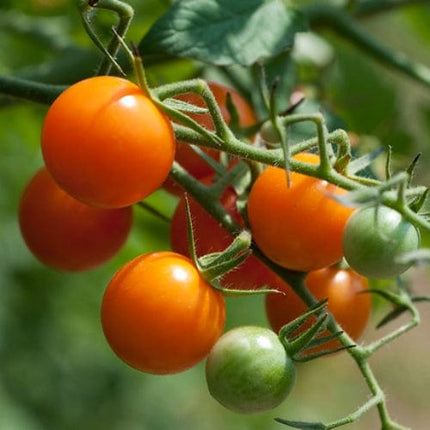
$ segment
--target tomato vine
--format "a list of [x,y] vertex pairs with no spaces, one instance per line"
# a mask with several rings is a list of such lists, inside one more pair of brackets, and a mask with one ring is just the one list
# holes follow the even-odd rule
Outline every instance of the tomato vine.
[[[213,354],[220,354],[216,342],[221,333],[224,322],[224,303],[220,290],[228,294],[228,287],[220,287],[217,280],[233,262],[239,264],[251,253],[288,285],[306,306],[306,310],[281,329],[276,343],[292,360],[305,361],[306,355],[297,354],[313,343],[327,345],[317,337],[326,327],[330,333],[329,338],[338,341],[356,363],[372,395],[366,402],[350,414],[330,423],[308,423],[281,418],[276,421],[294,428],[331,429],[355,422],[372,407],[377,408],[382,429],[406,429],[393,421],[387,409],[386,397],[369,364],[369,359],[373,353],[419,324],[421,319],[415,303],[430,300],[426,297],[414,297],[400,279],[396,293],[372,287],[365,293],[379,295],[393,305],[393,311],[383,320],[382,325],[406,311],[412,316],[408,322],[382,338],[366,345],[358,344],[336,319],[335,311],[319,316],[311,329],[297,339],[289,339],[290,332],[310,316],[325,309],[307,285],[305,270],[321,270],[330,263],[318,267],[290,265],[269,255],[260,243],[252,217],[247,210],[247,200],[263,169],[270,165],[284,170],[286,188],[291,190],[300,174],[348,191],[341,194],[324,192],[322,198],[352,208],[371,207],[372,212],[396,211],[403,220],[423,232],[430,233],[430,223],[426,214],[421,211],[429,189],[412,183],[416,160],[406,169],[392,175],[389,155],[385,164],[385,178],[369,178],[360,173],[372,163],[373,156],[368,154],[358,157],[354,153],[348,132],[341,128],[329,131],[324,113],[298,113],[294,104],[285,112],[279,112],[275,100],[276,86],[267,88],[263,72],[259,91],[262,95],[264,109],[256,123],[245,128],[227,121],[211,86],[205,79],[199,78],[149,87],[144,68],[146,56],[134,46],[130,49],[125,41],[133,16],[133,10],[127,3],[117,0],[81,1],[77,3],[85,30],[104,56],[96,74],[108,75],[114,71],[125,75],[133,68],[138,87],[133,84],[162,118],[170,117],[176,140],[198,147],[197,152],[209,147],[237,160],[235,166],[215,160],[216,174],[209,184],[202,183],[173,159],[172,148],[164,170],[171,166],[169,176],[233,238],[247,235],[241,243],[204,256],[197,256],[192,233],[192,217],[188,217],[191,260],[171,253],[166,254],[169,259],[179,259],[197,279],[193,285],[204,286],[214,301],[218,318],[216,326],[211,325],[211,308],[207,312],[206,319],[195,336],[187,337],[195,327],[182,303],[169,310],[169,317],[178,316],[167,325],[159,325],[160,339],[141,332],[138,327],[158,324],[159,318],[145,320],[147,309],[136,306],[132,315],[127,314],[126,304],[143,291],[133,290],[142,269],[133,269],[148,260],[160,258],[160,254],[139,257],[120,270],[110,283],[103,303],[102,316],[106,336],[117,354],[132,366],[151,373],[172,373],[189,368],[204,358],[214,344]],[[368,54],[430,88],[430,69],[386,48],[371,38],[356,25],[354,18],[383,12],[392,8],[422,2],[385,0],[377,3],[349,1],[344,8],[322,5],[287,9],[288,16],[294,22],[293,33],[303,29],[302,17],[306,17],[311,28],[328,27]],[[49,104],[68,93],[64,87],[15,78],[0,76],[0,92],[5,95]],[[218,393],[215,378],[222,377],[227,387],[230,376],[214,366],[210,354],[207,369],[210,379],[210,390],[220,402],[240,411],[259,410],[259,405],[249,398],[250,392],[234,390],[225,397],[225,387]],[[108,44],[103,43],[95,32],[89,15],[100,10],[114,11],[119,21]],[[419,234],[412,246],[401,250],[401,262],[395,261],[392,266],[408,267],[420,260],[428,260],[428,250],[418,250]],[[291,127],[310,122],[314,128],[313,137],[295,141],[290,136]],[[183,339],[173,352],[173,360],[160,364],[166,353],[164,342],[171,336],[173,327],[178,330],[174,336]],[[222,203],[222,194],[230,188],[236,191],[239,220]],[[292,366],[287,376],[283,375],[281,396],[267,402],[269,409],[284,399],[295,376]],[[52,148],[58,151],[58,127],[69,124],[69,116],[61,116],[53,122]],[[151,286],[163,282],[146,275],[147,287],[145,291],[156,303],[163,294]],[[132,291],[132,298],[125,297],[125,305],[110,298],[110,294],[121,296],[121,285],[127,283],[126,291]],[[208,129],[189,113],[209,114],[214,129]],[[205,106],[196,106],[179,98],[190,93],[201,97]],[[115,208],[138,203],[145,210],[145,202],[137,202],[149,193],[144,193],[137,198],[110,205]],[[130,331],[154,352],[154,357],[148,357],[144,348],[128,335]],[[318,153],[317,162],[302,159],[296,155],[305,152]],[[232,118],[240,117],[230,96],[226,103]],[[97,152],[90,162],[94,167],[107,138],[102,136]],[[89,132],[86,128],[84,134],[77,134],[69,146],[82,143]],[[131,64],[120,65],[117,57],[122,48]],[[120,176],[124,176],[136,153],[125,161]],[[60,137],[62,142],[72,135],[70,129],[65,127]],[[192,344],[191,340],[204,339],[203,333],[211,338],[202,345]],[[157,188],[167,176],[159,176],[151,191]],[[61,170],[71,163],[64,149],[59,151],[67,159]],[[334,351],[325,351],[307,357],[313,359]],[[265,140],[262,127],[271,135],[270,141]],[[166,56],[174,54],[170,48],[160,53]],[[208,53],[198,52],[195,59],[200,60]],[[72,108],[68,103],[63,112],[69,114]],[[106,188],[108,174],[104,175],[102,186]],[[380,272],[370,270],[370,276],[378,277]],[[291,222],[280,212],[283,223]],[[177,2],[175,10],[180,12],[181,2]],[[136,141],[145,140],[145,131]],[[248,230],[256,238],[251,242]],[[157,210],[149,207],[150,211],[157,215]],[[321,208],[315,212],[323,217]],[[390,247],[388,240],[381,245]],[[100,205],[110,207],[104,200]],[[279,53],[275,48],[272,57]],[[78,116],[77,124],[84,119]],[[377,228],[372,234],[377,237]]]

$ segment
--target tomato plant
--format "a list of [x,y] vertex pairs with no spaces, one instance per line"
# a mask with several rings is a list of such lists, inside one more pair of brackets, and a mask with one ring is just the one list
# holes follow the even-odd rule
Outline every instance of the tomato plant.
[[413,263],[404,263],[398,260],[403,254],[419,249],[420,243],[420,233],[412,224],[407,221],[395,210],[382,206],[362,207],[356,211],[347,222],[343,237],[343,249],[347,262],[358,272],[370,278],[392,278],[406,271]]
[[132,223],[133,215],[132,208],[106,209],[89,206],[71,197],[57,185],[45,167],[41,168],[34,176],[25,188],[20,201],[19,212],[19,223],[22,235],[29,249],[41,262],[56,269],[71,271],[87,270],[105,262],[118,252],[127,239]]
[[[257,179],[252,187],[248,202],[248,215],[253,237],[263,253],[274,262],[288,269],[299,271],[309,271],[325,267],[338,261],[342,256],[342,235],[345,224],[353,209],[344,206],[333,199],[329,194],[340,194],[346,191],[325,181],[319,180],[299,173],[291,172],[290,176],[291,184],[287,185],[285,170],[278,167],[268,166]],[[298,160],[317,165],[319,159],[317,155],[308,153],[303,153],[294,156]]]
[[[419,170],[420,137],[428,132],[428,117],[424,91],[410,91],[404,104],[405,85],[396,73],[409,77],[408,87],[430,88],[430,68],[390,48],[392,20],[384,24],[384,12],[394,13],[396,25],[412,40],[425,41],[425,1],[231,1],[223,8],[220,1],[135,2],[135,9],[125,0],[76,0],[50,10],[48,18],[28,7],[2,6],[8,25],[0,25],[0,40],[4,40],[0,64],[1,122],[0,192],[6,204],[0,204],[2,265],[2,301],[0,316],[2,377],[2,403],[9,413],[0,422],[7,428],[19,427],[23,416],[30,427],[77,428],[124,427],[124,416],[144,427],[178,427],[174,408],[152,408],[166,386],[147,376],[137,397],[130,369],[112,368],[102,360],[109,348],[102,349],[84,320],[97,324],[90,307],[101,293],[87,286],[109,274],[105,271],[68,277],[25,266],[29,258],[18,255],[14,237],[15,191],[32,160],[38,160],[40,116],[46,110],[21,100],[50,105],[42,131],[42,152],[57,198],[50,200],[51,192],[40,190],[22,217],[36,241],[35,255],[53,267],[76,271],[99,264],[121,247],[131,224],[131,206],[139,201],[138,225],[126,253],[142,253],[140,235],[145,250],[166,249],[167,222],[178,199],[161,192],[139,203],[160,186],[171,191],[171,179],[193,198],[190,202],[198,255],[214,253],[199,259],[161,251],[140,256],[120,269],[108,285],[101,306],[102,327],[114,352],[131,367],[155,374],[170,374],[189,368],[207,356],[208,388],[217,400],[235,412],[250,413],[270,410],[284,400],[295,379],[293,362],[313,360],[340,347],[357,368],[368,391],[354,409],[328,423],[322,413],[313,423],[277,418],[278,423],[297,428],[337,428],[357,421],[374,407],[373,422],[364,422],[364,428],[406,429],[390,417],[387,398],[369,361],[374,353],[422,322],[418,305],[430,299],[415,287],[416,275],[375,282],[363,277],[396,277],[414,262],[430,263],[430,249],[419,249],[419,232],[430,234],[427,187],[414,183],[427,172]],[[267,329],[237,329],[229,342],[219,339],[226,318],[223,298],[215,278],[229,295],[261,294],[260,285],[280,289],[284,294],[266,296],[267,317],[279,336]],[[378,311],[389,308],[379,325],[404,315],[399,327],[357,343],[369,317],[371,295],[379,294]],[[171,239],[173,251],[189,254],[184,203],[182,198],[172,220]],[[172,404],[199,404],[186,374],[169,394]],[[343,373],[328,376],[341,392],[355,389],[356,383]],[[382,210],[356,223],[353,211],[364,203]],[[241,318],[254,318],[262,301],[250,300],[239,310]],[[189,413],[188,427],[201,426],[199,406]],[[235,423],[204,423],[213,428],[237,428],[237,417],[227,414]],[[252,106],[234,91],[207,79],[229,81]],[[344,253],[352,269],[335,266]],[[216,174],[213,187],[201,187],[207,176]],[[244,418],[246,427],[261,427],[261,421]],[[46,385],[33,396],[38,380],[53,382]],[[289,411],[305,399],[289,399]],[[423,424],[414,420],[408,427],[426,428],[428,419]],[[62,395],[52,415],[52,397]],[[328,400],[339,412],[347,405]],[[383,158],[383,141],[393,149]],[[319,389],[315,380],[302,393]],[[388,208],[395,208],[398,221],[393,221]],[[368,20],[377,22],[368,34]],[[94,43],[93,48],[84,42],[87,35]],[[291,167],[288,184],[284,166]],[[88,417],[72,412],[90,410]],[[213,419],[209,404],[205,418]],[[76,363],[80,378],[71,371]],[[62,288],[53,288],[61,277]],[[16,414],[19,424],[8,420]],[[402,159],[394,160],[399,148]],[[408,52],[421,53],[418,46]]]
[[[221,251],[227,248],[233,240],[233,236],[221,226],[221,224],[216,220],[200,205],[194,199],[189,198],[189,204],[192,217],[192,222],[194,234],[197,239],[195,244],[197,255],[201,256],[207,254]],[[251,289],[262,286],[265,280],[265,276],[268,270],[257,258],[251,255],[240,265],[233,270],[225,274],[221,280],[221,285],[228,288],[241,289]],[[171,219],[170,230],[170,243],[172,250],[184,255],[189,256],[189,242],[187,234],[187,224],[186,205],[185,198],[182,196],[177,205],[175,211]],[[233,188],[229,187],[224,192],[221,198],[221,202],[228,213],[238,222],[243,223],[241,216],[236,206],[237,196]],[[210,183],[210,178],[204,178],[203,182]]]
[[43,156],[47,167],[56,181],[72,196],[88,204],[109,208],[121,207],[133,204],[147,196],[161,186],[168,174],[173,161],[176,145],[172,128],[169,120],[144,93],[138,86],[122,78],[106,76],[98,76],[81,81],[66,89],[52,104],[44,121],[41,140]]
[[[312,295],[318,300],[328,299],[327,308],[345,332],[354,340],[358,340],[367,325],[371,310],[371,295],[365,292],[368,287],[367,279],[350,269],[343,269],[333,266],[309,272],[305,280],[306,286]],[[266,314],[273,331],[278,332],[287,323],[293,320],[306,310],[306,306],[303,302],[287,284],[277,277],[271,285],[285,294],[268,293],[266,297]],[[331,349],[340,347],[339,340],[332,340],[317,347],[321,349]],[[328,330],[323,335],[329,335]]]
[[[227,123],[232,119],[228,107],[228,94],[231,98],[231,101],[237,111],[239,124],[240,126],[245,127],[253,125],[257,120],[256,116],[252,109],[244,98],[235,90],[217,82],[209,81],[208,85],[213,94],[221,112],[222,116]],[[191,175],[197,179],[202,179],[214,173],[212,167],[185,142],[178,141],[175,158],[178,163],[188,171]],[[194,113],[190,112],[186,114],[208,130],[214,130],[214,125],[210,113]],[[195,93],[185,93],[176,97],[185,102],[202,108],[206,106],[203,99]],[[164,188],[173,193],[177,194],[181,194],[181,188],[172,180],[169,177],[164,184]],[[216,161],[220,161],[220,151],[216,149],[206,148],[201,148],[205,153]]]
[[225,320],[225,305],[222,293],[216,290],[203,279],[194,265],[187,257],[171,252],[155,252],[139,256],[124,265],[114,276],[107,287],[102,301],[101,317],[104,333],[109,344],[118,357],[131,366],[142,371],[155,374],[167,374],[179,372],[188,369],[206,357],[211,348],[222,332]]
[[259,413],[275,408],[287,397],[294,385],[296,374],[295,366],[276,334],[267,328],[251,326],[241,326],[228,331],[216,342],[207,359],[206,366],[206,380],[210,394],[220,403],[227,408],[238,413]]

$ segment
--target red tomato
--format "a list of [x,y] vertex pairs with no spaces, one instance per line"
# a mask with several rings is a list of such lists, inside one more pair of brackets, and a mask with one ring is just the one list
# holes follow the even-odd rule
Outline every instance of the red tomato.
[[105,262],[118,252],[128,236],[132,223],[132,208],[105,209],[89,206],[71,197],[56,184],[47,170],[42,167],[28,184],[21,198],[19,209],[19,223],[24,240],[31,251],[40,261],[49,266],[61,270],[76,271],[90,269]]
[[[368,280],[350,269],[341,269],[333,266],[310,272],[305,281],[307,287],[317,300],[328,298],[327,308],[345,332],[354,340],[358,340],[365,328],[369,319],[371,310],[371,294],[360,294],[368,288]],[[285,295],[270,293],[266,295],[266,314],[272,328],[276,333],[287,323],[293,320],[305,311],[307,307],[293,291],[290,286],[274,275],[275,279],[271,283],[272,287],[284,292]],[[314,350],[330,349],[339,347],[341,343],[337,340],[333,340],[320,346]],[[304,326],[302,330],[309,327],[310,323]],[[323,335],[330,335],[327,330]]]
[[[194,200],[190,197],[189,202],[193,225],[193,229],[196,241],[196,246],[197,254],[200,256],[210,253],[222,251],[232,243],[233,239],[232,235],[226,230],[201,206]],[[225,287],[229,287],[235,289],[252,289],[264,285],[260,282],[265,278],[269,269],[255,257],[251,255],[240,265],[234,270],[226,274],[222,279],[221,284]],[[189,243],[187,233],[187,228],[186,207],[184,198],[181,198],[178,204],[171,220],[170,233],[170,242],[172,250],[184,255],[189,256]],[[238,223],[244,223],[236,206],[237,195],[232,188],[227,188],[222,197],[221,202],[226,210]]]
[[68,88],[57,98],[48,111],[43,127],[42,136],[42,146],[43,156],[47,167],[58,184],[75,198],[91,205],[109,208],[124,207],[135,203],[147,196],[161,186],[169,173],[174,157],[176,144],[170,121],[144,93],[139,87],[127,80],[110,76],[99,76],[81,81]]
[[[265,255],[276,263],[291,270],[302,271],[308,271],[326,267],[339,261],[342,256],[342,235],[346,223],[353,210],[339,203],[329,196],[333,194],[341,194],[346,191],[322,180],[294,172],[290,173],[291,185],[287,186],[285,170],[281,168],[268,166],[257,179],[250,192],[248,203],[248,215],[253,237],[258,246]],[[298,160],[316,165],[320,159],[314,154],[305,153],[294,156]]]
[[[238,112],[240,125],[244,127],[252,125],[257,121],[255,114],[252,109],[241,95],[233,89],[214,82],[208,82],[209,87],[214,95],[224,120],[228,123],[230,122],[230,114],[227,107],[227,94],[230,94],[232,101]],[[206,177],[214,173],[210,165],[203,160],[187,143],[179,141],[177,148],[175,159],[183,167],[193,176],[197,179]],[[194,113],[188,113],[187,115],[209,130],[214,130],[214,126],[211,117],[209,113],[202,114]],[[178,96],[178,99],[200,107],[207,107],[204,101],[199,95],[192,93],[188,93]],[[176,194],[180,194],[182,189],[172,180],[168,178],[163,187],[170,192]],[[218,162],[220,158],[220,151],[209,148],[201,148],[204,152]]]
[[118,357],[131,366],[142,371],[155,374],[170,374],[185,370],[193,366],[206,357],[223,330],[225,319],[225,305],[223,295],[212,287],[203,279],[194,265],[187,257],[170,252],[155,252],[137,257],[125,265],[114,275],[104,294],[101,310],[101,317],[104,333],[109,344]]

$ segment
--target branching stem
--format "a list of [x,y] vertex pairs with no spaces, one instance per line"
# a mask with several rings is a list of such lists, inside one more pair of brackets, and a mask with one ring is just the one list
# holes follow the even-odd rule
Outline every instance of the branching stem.
[[[393,52],[393,50],[383,45],[373,38],[364,30],[345,12],[338,8],[319,5],[316,5],[306,11],[313,26],[316,27],[327,27],[340,34],[344,39],[348,40],[367,55],[369,55],[387,66],[397,70],[430,88],[430,68],[420,63],[412,61],[409,57],[400,52]],[[387,1],[382,3],[395,5],[395,2],[389,2]],[[367,11],[370,12],[370,5]]]

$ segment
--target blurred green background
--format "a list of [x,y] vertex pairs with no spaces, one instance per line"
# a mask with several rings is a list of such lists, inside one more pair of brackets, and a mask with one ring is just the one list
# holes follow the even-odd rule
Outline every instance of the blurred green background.
[[[99,319],[99,305],[106,283],[122,263],[143,252],[168,248],[168,224],[136,208],[134,229],[124,249],[107,265],[87,273],[63,274],[42,266],[27,250],[20,236],[16,214],[21,190],[42,162],[39,144],[40,130],[47,107],[27,102],[0,98],[0,429],[15,430],[63,429],[158,430],[280,429],[285,427],[273,421],[273,417],[309,420],[332,420],[351,411],[367,398],[368,392],[352,361],[345,353],[299,366],[297,385],[289,399],[274,411],[256,416],[239,416],[224,409],[209,396],[205,385],[203,364],[181,374],[169,376],[146,375],[127,367],[114,356],[104,340]],[[374,62],[328,31],[323,36],[329,44],[328,56],[323,58],[305,46],[296,52],[295,81],[313,88],[318,104],[308,104],[308,110],[321,103],[335,119],[360,137],[362,147],[373,148],[379,145],[393,145],[398,165],[404,167],[417,152],[424,151],[417,173],[417,181],[429,186],[430,90]],[[2,0],[0,7],[0,74],[20,76],[53,83],[67,84],[92,74],[98,62],[98,55],[81,27],[79,16],[72,2],[57,0],[24,0],[20,2]],[[430,398],[430,307],[421,305],[423,323],[411,333],[377,353],[370,362],[387,393],[393,417],[414,429],[427,429],[430,416],[428,405]],[[368,19],[362,24],[374,37],[422,62],[430,64],[430,8],[421,6],[392,12]],[[227,328],[240,324],[266,324],[262,297],[227,298],[228,312]],[[133,0],[136,14],[128,39],[138,41],[149,26],[169,6],[167,1]],[[148,69],[150,81],[156,84],[214,71],[183,60],[174,65],[155,65]],[[428,294],[428,271],[425,267],[409,272],[408,277],[416,293]],[[175,199],[161,190],[148,199],[168,215],[174,210]],[[373,410],[350,429],[378,429],[377,415]],[[96,20],[100,33],[107,35],[115,20],[110,13],[101,13]],[[373,329],[374,324],[387,309],[378,308],[363,340],[368,341],[382,334]]]

